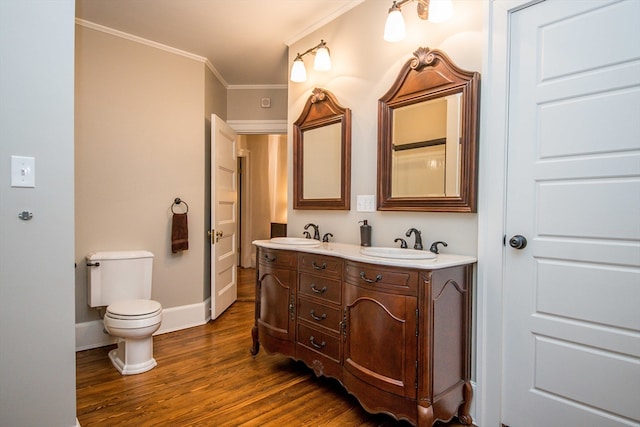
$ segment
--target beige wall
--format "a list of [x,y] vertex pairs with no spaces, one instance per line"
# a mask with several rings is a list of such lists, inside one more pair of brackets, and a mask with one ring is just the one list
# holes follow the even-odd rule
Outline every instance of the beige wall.
[[[287,116],[287,87],[277,88],[270,87],[266,88],[240,87],[230,87],[228,93],[228,101],[227,110],[228,120],[286,120]],[[270,98],[270,108],[265,108],[261,107],[261,102],[262,98]]]
[[[304,51],[324,38],[331,50],[333,70],[322,74],[312,69],[312,59],[305,59],[308,72],[307,83],[289,83],[289,129],[300,113],[313,88],[322,87],[332,92],[341,104],[352,109],[352,164],[351,211],[316,211],[294,210],[289,206],[288,234],[301,237],[304,224],[311,221],[319,225],[321,233],[331,232],[339,242],[359,243],[358,220],[367,219],[372,226],[372,241],[375,246],[394,246],[393,239],[402,236],[409,227],[421,229],[425,245],[439,239],[449,242],[446,252],[475,255],[477,251],[477,214],[389,212],[364,213],[356,211],[356,195],[376,195],[377,135],[377,101],[393,83],[401,67],[418,47],[438,48],[446,52],[461,68],[480,72],[482,64],[482,31],[483,1],[454,0],[455,16],[447,22],[435,24],[420,20],[415,12],[415,6],[410,4],[402,9],[409,37],[401,43],[386,43],[382,36],[389,4],[375,0],[368,0],[291,46],[289,52]],[[292,193],[292,156],[290,135],[289,140],[289,198]],[[289,54],[290,66],[295,55]]]
[[[76,239],[76,323],[97,319],[97,313],[86,306],[86,271],[84,257],[89,251],[143,249],[155,253],[152,296],[166,308],[201,303],[208,292],[207,237],[208,219],[206,166],[208,159],[208,114],[215,112],[224,118],[226,99],[221,99],[224,89],[201,62],[81,26],[76,24],[76,136],[75,140],[76,196],[75,217]],[[171,254],[170,247],[171,204],[176,196],[189,203],[189,250],[178,254]]]

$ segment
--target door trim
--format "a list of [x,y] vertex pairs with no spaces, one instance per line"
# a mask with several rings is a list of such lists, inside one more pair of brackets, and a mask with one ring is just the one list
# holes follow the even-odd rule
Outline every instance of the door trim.
[[479,152],[478,227],[478,252],[476,302],[477,315],[476,322],[476,357],[475,364],[477,391],[475,402],[477,426],[501,425],[503,365],[503,294],[504,250],[503,239],[505,228],[507,148],[508,126],[509,27],[511,14],[523,8],[540,2],[540,0],[495,0],[488,3],[484,16],[486,35],[484,49],[482,94],[492,94],[481,98],[481,128]]
[[235,130],[237,134],[287,134],[288,125],[287,120],[228,120],[227,123],[231,128]]

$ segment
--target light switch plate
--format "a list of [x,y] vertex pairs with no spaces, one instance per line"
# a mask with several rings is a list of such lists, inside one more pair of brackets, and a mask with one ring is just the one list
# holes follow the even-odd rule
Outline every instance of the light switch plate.
[[375,212],[376,208],[375,195],[357,195],[357,212]]
[[11,187],[26,187],[31,188],[35,187],[35,157],[15,156],[11,156]]

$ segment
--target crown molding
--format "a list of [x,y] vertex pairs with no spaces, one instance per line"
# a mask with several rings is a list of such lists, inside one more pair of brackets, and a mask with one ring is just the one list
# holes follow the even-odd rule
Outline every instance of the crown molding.
[[225,88],[229,89],[229,84],[224,80],[220,74],[210,62],[207,58],[182,50],[131,34],[118,30],[78,18],[75,18],[75,24],[88,28],[148,46],[191,59],[202,63],[215,75]]
[[353,0],[348,3],[308,28],[297,34],[290,39],[285,41],[285,44],[290,47],[293,44],[320,28],[324,26],[338,17],[364,2],[366,0]]
[[255,90],[266,89],[285,90],[289,89],[287,84],[254,84],[252,85],[230,85],[226,88],[229,90]]

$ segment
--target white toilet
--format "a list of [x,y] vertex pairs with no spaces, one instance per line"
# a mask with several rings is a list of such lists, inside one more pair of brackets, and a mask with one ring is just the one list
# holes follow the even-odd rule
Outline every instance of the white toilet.
[[112,336],[118,337],[118,348],[110,351],[109,356],[116,369],[123,375],[136,374],[148,371],[158,364],[153,356],[153,341],[152,334],[159,329],[162,319],[162,307],[159,302],[151,300],[153,254],[146,251],[115,251],[113,252],[94,252],[86,256],[88,275],[88,304],[92,307],[107,307],[103,321],[105,330]]

